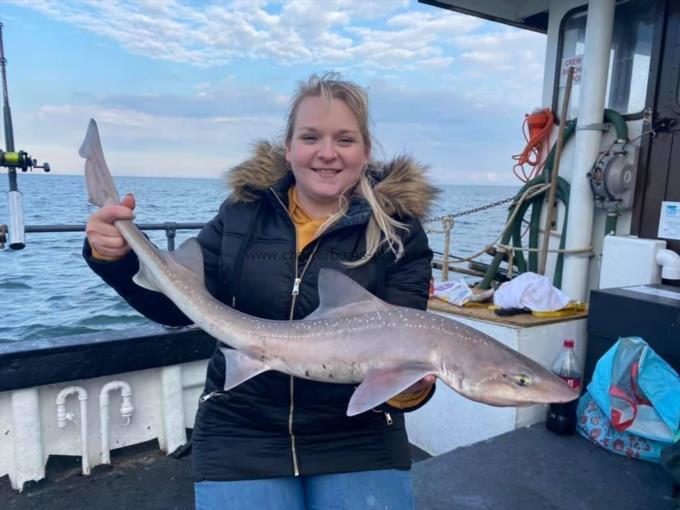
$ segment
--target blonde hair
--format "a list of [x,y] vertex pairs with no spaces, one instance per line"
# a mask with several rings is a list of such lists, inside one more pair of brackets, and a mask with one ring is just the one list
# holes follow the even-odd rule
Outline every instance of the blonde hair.
[[[381,206],[373,190],[373,185],[368,178],[368,165],[361,174],[358,183],[339,196],[339,210],[330,216],[322,225],[317,233],[318,237],[346,214],[350,202],[344,194],[362,196],[371,207],[372,213],[367,226],[365,239],[366,251],[361,258],[353,262],[344,262],[351,267],[357,267],[367,262],[376,255],[382,244],[385,242],[398,260],[403,254],[404,250],[402,239],[397,233],[397,229],[407,230],[407,226],[391,217]],[[297,112],[300,104],[306,97],[321,97],[325,105],[329,104],[333,98],[343,101],[353,113],[358,123],[367,154],[371,155],[372,139],[369,128],[368,97],[364,89],[352,82],[341,80],[338,73],[330,72],[321,76],[313,75],[305,82],[300,82],[296,93],[292,99],[286,126],[285,139],[286,147],[290,144],[293,138]]]

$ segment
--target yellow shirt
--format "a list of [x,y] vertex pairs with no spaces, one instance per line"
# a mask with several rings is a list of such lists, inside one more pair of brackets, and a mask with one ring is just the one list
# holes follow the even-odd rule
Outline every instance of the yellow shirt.
[[315,219],[311,218],[302,208],[299,204],[295,187],[293,186],[288,190],[289,208],[289,213],[296,228],[297,252],[299,255],[305,247],[314,240],[318,231],[321,226],[328,218]]
[[[297,241],[296,245],[297,253],[300,254],[305,247],[314,240],[320,227],[328,218],[313,219],[305,212],[299,204],[295,187],[293,186],[288,190],[289,208],[289,213],[296,228],[296,237]],[[386,403],[398,409],[403,409],[413,407],[417,405],[428,396],[432,388],[424,388],[423,390],[412,393],[403,393],[394,397]]]

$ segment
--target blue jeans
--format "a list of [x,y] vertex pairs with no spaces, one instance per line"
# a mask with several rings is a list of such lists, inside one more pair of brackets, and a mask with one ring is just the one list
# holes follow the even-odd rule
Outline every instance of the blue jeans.
[[370,510],[412,510],[414,506],[410,471],[393,469],[332,474],[239,481],[204,481],[195,484],[195,498],[196,510]]

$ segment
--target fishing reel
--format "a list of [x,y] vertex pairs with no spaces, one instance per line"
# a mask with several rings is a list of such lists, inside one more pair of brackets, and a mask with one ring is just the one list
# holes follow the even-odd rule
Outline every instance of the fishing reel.
[[43,169],[46,172],[50,172],[50,167],[49,163],[45,162],[41,165],[37,165],[37,160],[30,157],[28,153],[24,151],[12,152],[7,152],[0,150],[0,167],[11,169],[19,169],[23,172],[37,168]]

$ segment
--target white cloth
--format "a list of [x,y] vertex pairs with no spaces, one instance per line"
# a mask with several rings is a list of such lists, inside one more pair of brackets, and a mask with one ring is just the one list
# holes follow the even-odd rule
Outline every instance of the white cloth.
[[553,311],[562,309],[571,301],[569,297],[551,284],[550,280],[546,277],[535,273],[528,272],[520,275],[512,280],[501,285],[494,294],[494,304],[502,309],[513,308],[526,308],[532,311]]

